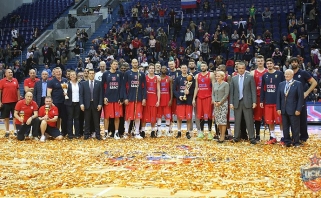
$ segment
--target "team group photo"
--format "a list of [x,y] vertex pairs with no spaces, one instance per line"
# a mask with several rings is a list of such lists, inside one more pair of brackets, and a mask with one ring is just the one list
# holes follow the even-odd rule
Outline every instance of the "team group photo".
[[319,173],[321,169],[320,129],[321,117],[321,38],[319,14],[321,3],[314,0],[282,1],[185,0],[163,1],[141,0],[122,1],[114,0],[31,0],[17,5],[9,2],[10,8],[2,16],[0,28],[0,163],[1,197],[320,197],[321,181]]

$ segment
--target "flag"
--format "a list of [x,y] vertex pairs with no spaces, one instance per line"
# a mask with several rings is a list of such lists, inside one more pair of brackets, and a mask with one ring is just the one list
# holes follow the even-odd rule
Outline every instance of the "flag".
[[181,0],[181,5],[182,9],[184,9],[197,8],[196,0]]

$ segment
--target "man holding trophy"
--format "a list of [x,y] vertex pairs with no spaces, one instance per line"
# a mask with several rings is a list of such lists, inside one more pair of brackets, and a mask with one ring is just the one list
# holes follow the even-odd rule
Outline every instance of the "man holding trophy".
[[32,133],[33,137],[37,137],[38,135],[39,119],[37,118],[38,116],[38,106],[35,101],[31,100],[33,99],[33,95],[30,91],[25,94],[25,99],[21,100],[16,104],[14,113],[15,123],[18,131],[17,134],[17,139],[21,141],[25,139],[25,135],[28,136],[30,130],[32,125]]
[[187,65],[182,65],[181,68],[182,74],[175,79],[173,86],[173,92],[175,96],[177,99],[177,106],[176,110],[177,120],[177,124],[178,132],[176,138],[180,138],[181,136],[181,128],[182,120],[186,118],[187,126],[187,130],[186,135],[187,139],[191,139],[190,129],[193,113],[193,109],[192,102],[194,93],[195,83],[193,76],[187,74]]
[[39,113],[40,126],[41,136],[40,141],[43,142],[45,142],[46,138],[45,133],[46,133],[57,140],[59,140],[63,139],[63,137],[60,132],[56,125],[57,124],[58,116],[59,112],[57,107],[52,105],[52,98],[49,96],[48,95],[45,99],[45,105],[41,107],[40,106]]
[[67,100],[68,98],[67,93],[68,87],[67,83],[67,79],[62,77],[62,71],[60,67],[56,67],[54,72],[55,76],[52,80],[49,81],[47,87],[47,96],[51,96],[52,98],[53,103],[58,109],[59,114],[58,117],[57,124],[57,128],[59,129],[61,123],[61,131],[63,136],[67,135],[67,121],[68,123],[67,111],[66,107],[64,103],[66,98]]

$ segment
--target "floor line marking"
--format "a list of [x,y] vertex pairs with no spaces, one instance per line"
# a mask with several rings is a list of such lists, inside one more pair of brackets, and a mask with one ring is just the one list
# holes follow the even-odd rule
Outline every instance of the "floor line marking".
[[109,191],[113,189],[113,187],[110,187],[106,189],[95,195],[94,198],[99,197],[97,196],[101,196]]

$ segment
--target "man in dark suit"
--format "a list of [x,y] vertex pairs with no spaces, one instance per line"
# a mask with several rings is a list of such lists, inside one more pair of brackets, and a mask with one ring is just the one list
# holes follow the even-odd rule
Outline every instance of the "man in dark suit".
[[35,85],[33,91],[33,99],[37,104],[39,108],[45,104],[45,98],[47,95],[47,88],[48,72],[44,70],[41,75],[41,80],[35,83]]
[[251,145],[256,143],[254,136],[253,110],[256,106],[256,88],[253,76],[252,77],[249,73],[245,73],[245,63],[241,61],[238,65],[238,75],[233,77],[230,84],[230,108],[234,110],[235,119],[234,136],[233,142],[238,142],[240,139],[240,129],[242,113],[243,113]]
[[[279,115],[282,115],[283,129],[284,141],[286,146],[290,148],[293,139],[293,144],[296,148],[300,146],[300,115],[302,108],[304,104],[304,97],[303,86],[300,81],[293,80],[294,73],[292,69],[287,69],[284,74],[286,81],[284,81],[279,84],[279,88],[277,94],[277,111]],[[291,139],[290,132],[290,126],[292,131],[292,137]]]
[[103,101],[103,91],[102,86],[100,81],[94,80],[95,73],[93,69],[89,69],[89,80],[82,83],[82,86],[80,86],[80,107],[83,112],[84,110],[85,124],[85,129],[84,140],[89,139],[90,133],[90,122],[91,116],[93,119],[95,128],[96,138],[97,140],[101,140],[100,129],[100,118]]

